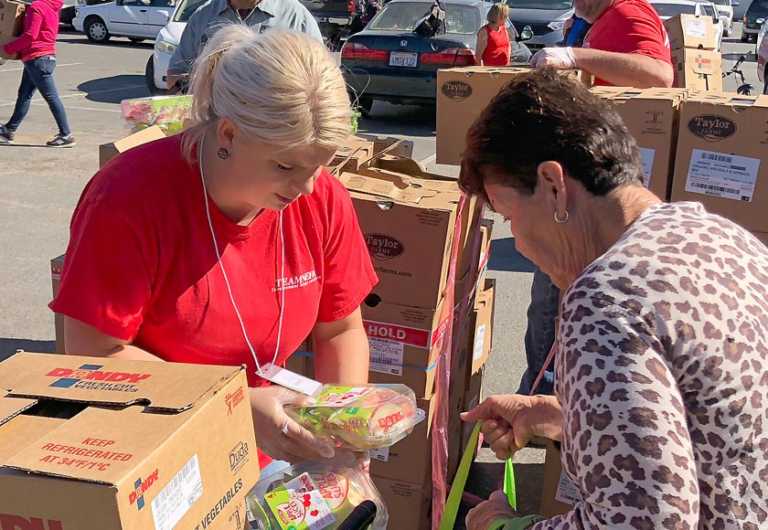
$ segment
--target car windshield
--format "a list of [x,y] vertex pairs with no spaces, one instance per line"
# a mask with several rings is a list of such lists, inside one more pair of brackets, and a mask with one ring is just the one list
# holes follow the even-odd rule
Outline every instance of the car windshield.
[[695,5],[678,4],[668,3],[653,3],[652,5],[660,16],[665,18],[667,17],[671,18],[683,14],[695,14]]
[[[399,2],[388,4],[376,18],[372,20],[368,28],[374,30],[405,31],[405,32],[414,31],[417,25],[428,13],[433,4],[425,2]],[[480,28],[480,13],[476,7],[459,5],[443,4],[446,11],[446,32],[456,34],[475,34]]]
[[176,22],[187,22],[197,9],[203,5],[208,0],[181,0],[181,3],[175,12],[173,20]]
[[507,3],[511,9],[534,9],[564,11],[570,10],[573,4],[572,0],[508,0]]

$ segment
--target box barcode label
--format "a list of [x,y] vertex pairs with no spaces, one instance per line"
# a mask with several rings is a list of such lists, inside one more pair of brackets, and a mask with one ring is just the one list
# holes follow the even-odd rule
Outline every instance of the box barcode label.
[[761,163],[759,159],[723,153],[694,149],[691,156],[689,170],[685,188],[687,192],[703,194],[723,198],[748,202],[752,201]]
[[399,376],[403,376],[403,361],[405,345],[401,343],[387,340],[369,338],[370,358],[370,370],[375,372]]
[[569,505],[573,505],[582,500],[579,488],[565,473],[564,471],[561,471],[555,498],[559,502],[564,503]]
[[371,459],[383,462],[388,462],[389,458],[389,447],[375,449],[368,451]]
[[152,511],[156,530],[173,530],[196,501],[203,496],[203,484],[197,455],[194,455],[159,493],[151,503]]
[[643,183],[646,187],[650,186],[652,172],[655,159],[655,150],[653,149],[640,147],[640,150],[643,168]]

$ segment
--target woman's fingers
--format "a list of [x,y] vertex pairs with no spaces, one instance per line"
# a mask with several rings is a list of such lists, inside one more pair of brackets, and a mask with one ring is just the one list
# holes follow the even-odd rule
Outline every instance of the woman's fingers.
[[514,432],[509,431],[490,444],[491,448],[494,453],[500,460],[504,460],[510,457],[516,450]]

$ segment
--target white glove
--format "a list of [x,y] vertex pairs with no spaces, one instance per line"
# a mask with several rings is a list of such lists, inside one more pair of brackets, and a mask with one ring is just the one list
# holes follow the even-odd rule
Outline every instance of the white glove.
[[536,68],[552,67],[556,69],[576,69],[576,63],[572,47],[548,47],[540,50],[531,58],[530,65]]

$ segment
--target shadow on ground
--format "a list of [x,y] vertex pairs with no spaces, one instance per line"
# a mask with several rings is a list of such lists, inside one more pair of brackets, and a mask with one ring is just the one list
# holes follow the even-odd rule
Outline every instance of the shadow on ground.
[[52,353],[55,351],[55,341],[47,341],[33,340],[14,338],[0,338],[0,360],[4,360],[16,353],[19,350],[23,350],[31,352]]
[[104,103],[120,103],[122,100],[142,97],[146,97],[150,95],[145,83],[144,77],[139,75],[118,75],[116,76],[90,80],[80,84],[77,88],[79,91],[87,93],[85,98],[90,101]]
[[363,133],[383,135],[396,134],[402,134],[403,127],[408,126],[408,135],[420,137],[434,137],[436,127],[436,110],[434,105],[416,106],[402,106],[376,101],[369,116],[360,120],[359,127],[359,132]]
[[491,252],[488,265],[489,270],[515,272],[525,272],[532,273],[536,269],[535,265],[519,252],[516,247],[514,238],[505,238],[492,241]]

